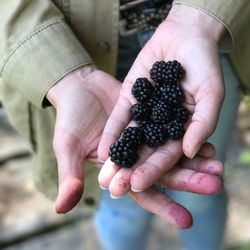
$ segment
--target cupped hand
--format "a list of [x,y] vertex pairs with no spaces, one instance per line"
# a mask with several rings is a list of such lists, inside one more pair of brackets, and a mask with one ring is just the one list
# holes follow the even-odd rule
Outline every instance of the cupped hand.
[[97,69],[93,66],[86,66],[74,71],[65,77],[48,91],[47,98],[53,105],[56,109],[56,123],[54,133],[53,145],[58,165],[59,192],[56,203],[55,208],[58,213],[65,213],[74,207],[80,199],[82,195],[84,187],[84,161],[88,160],[96,165],[101,166],[97,156],[97,148],[106,122],[117,100],[121,84],[111,76]]
[[185,105],[188,109],[191,115],[190,123],[188,125],[183,140],[175,141],[168,140],[165,144],[156,149],[146,148],[141,152],[141,157],[132,169],[121,169],[117,166],[112,167],[112,163],[108,161],[110,168],[102,168],[100,175],[101,185],[108,185],[112,193],[115,189],[119,189],[119,185],[123,184],[126,188],[120,194],[127,192],[130,188],[134,191],[139,191],[144,190],[149,187],[177,163],[184,153],[188,158],[193,158],[199,150],[201,146],[213,132],[216,126],[224,95],[223,79],[219,60],[218,45],[220,40],[224,33],[224,26],[216,20],[194,8],[180,5],[174,5],[165,21],[160,25],[151,38],[138,55],[127,76],[123,84],[118,101],[105,127],[98,151],[99,157],[103,160],[107,160],[108,156],[109,146],[121,136],[123,130],[129,123],[131,118],[129,110],[132,105],[136,102],[131,93],[132,86],[138,77],[145,77],[149,78],[149,72],[153,64],[157,61],[162,61],[176,60],[181,63],[185,71],[185,75],[182,84],[185,94]]
[[[205,143],[196,156],[192,159],[184,157],[170,170],[159,179],[156,185],[154,184],[142,191],[138,192],[134,192],[128,189],[128,194],[142,207],[146,210],[162,218],[168,223],[180,228],[189,228],[192,224],[192,215],[186,208],[172,200],[164,193],[162,192],[163,188],[167,188],[182,191],[208,195],[219,193],[223,188],[223,184],[220,177],[223,172],[224,168],[223,164],[219,160],[210,159],[214,156],[215,152],[212,146]],[[107,176],[99,175],[99,181],[104,184],[103,188],[108,189],[109,187],[112,192],[112,197],[116,196],[119,197],[124,191],[124,187],[122,182],[117,186],[112,186],[113,184],[108,185],[108,182],[105,182]],[[112,170],[116,173],[116,166],[113,164],[111,168],[107,162],[102,168],[107,168],[108,171],[103,171],[112,175]]]

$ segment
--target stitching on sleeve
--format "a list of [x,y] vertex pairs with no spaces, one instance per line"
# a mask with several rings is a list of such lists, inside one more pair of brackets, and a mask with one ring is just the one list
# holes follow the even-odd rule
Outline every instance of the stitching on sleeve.
[[25,37],[22,41],[18,43],[16,47],[4,57],[1,64],[3,65],[0,68],[0,75],[2,75],[4,70],[5,66],[14,53],[23,45],[33,37],[41,32],[45,29],[49,27],[51,27],[57,24],[62,23],[65,21],[62,19],[60,20],[56,20],[52,23],[47,24],[42,26],[37,30],[36,30],[29,35],[30,36]]

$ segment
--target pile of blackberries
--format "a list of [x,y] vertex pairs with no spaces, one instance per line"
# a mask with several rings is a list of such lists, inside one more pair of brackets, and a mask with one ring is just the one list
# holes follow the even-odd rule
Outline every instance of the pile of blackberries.
[[185,131],[184,126],[185,122],[188,120],[189,114],[188,110],[182,105],[185,99],[185,95],[180,82],[184,74],[184,71],[181,65],[178,61],[174,60],[175,61],[157,61],[152,67],[150,71],[150,77],[153,81],[153,85],[147,78],[137,78],[132,88],[132,93],[137,102],[130,108],[131,119],[138,122],[138,127],[129,127],[125,129],[120,139],[110,146],[109,156],[115,164],[121,167],[130,167],[138,160],[138,149],[140,145],[144,144],[154,148],[159,146],[165,143],[167,139],[177,140],[183,137]]

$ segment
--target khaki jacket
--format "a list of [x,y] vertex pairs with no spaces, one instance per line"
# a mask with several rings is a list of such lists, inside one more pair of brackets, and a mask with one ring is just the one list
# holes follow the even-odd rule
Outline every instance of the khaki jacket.
[[[13,125],[21,134],[29,140],[34,154],[33,175],[37,188],[51,198],[55,198],[57,194],[57,166],[52,146],[53,132],[55,120],[55,111],[53,107],[46,105],[45,96],[49,88],[70,72],[81,66],[94,63],[103,70],[111,74],[115,72],[118,38],[119,0],[4,0],[0,0],[0,89],[1,99]],[[250,73],[247,69],[247,65],[250,61],[250,30],[248,26],[250,14],[250,8],[248,0],[219,0],[202,1],[194,0],[177,1],[173,4],[187,4],[203,10],[222,22],[228,28],[228,33],[221,45],[222,49],[233,51],[230,56],[242,82],[248,84],[250,79]],[[86,187],[85,198],[96,196],[99,192],[97,180],[97,169],[92,166],[87,166]]]

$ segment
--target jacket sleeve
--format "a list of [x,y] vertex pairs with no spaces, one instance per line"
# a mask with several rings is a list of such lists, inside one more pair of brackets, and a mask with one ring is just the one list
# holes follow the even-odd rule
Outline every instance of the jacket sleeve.
[[221,50],[226,51],[230,50],[236,46],[241,42],[241,38],[244,37],[245,30],[249,29],[249,25],[250,5],[248,0],[237,0],[239,1],[231,0],[208,0],[210,1],[204,0],[174,0],[173,4],[183,4],[191,6],[200,9],[224,24],[228,32],[227,33],[222,40],[220,46]]
[[70,28],[65,21],[63,15],[51,1],[47,0],[0,0],[0,76],[1,84],[6,84],[18,91],[29,101],[37,106],[42,107],[44,98],[49,88],[71,71],[83,65],[94,63],[93,61],[77,39]]

